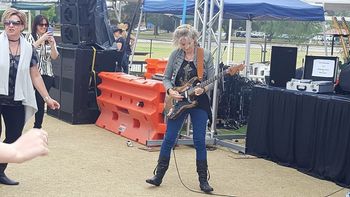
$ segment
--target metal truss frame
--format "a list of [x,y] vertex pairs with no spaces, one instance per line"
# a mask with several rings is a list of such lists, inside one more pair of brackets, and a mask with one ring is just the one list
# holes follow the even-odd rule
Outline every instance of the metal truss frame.
[[[194,27],[201,33],[200,42],[202,47],[208,50],[213,52],[214,60],[215,72],[216,76],[219,72],[219,65],[221,61],[223,51],[221,49],[221,36],[223,20],[224,6],[224,0],[195,0]],[[214,140],[214,144],[223,146],[239,151],[237,152],[245,153],[245,147],[226,142],[225,139],[241,139],[242,136],[233,135],[228,138],[223,136],[214,136],[214,133],[216,133],[216,126],[218,106],[218,81],[214,81],[213,99],[213,103],[212,114],[213,114],[211,127],[210,130],[210,137]],[[217,25],[217,29],[216,34],[214,30],[214,25]]]
[[[215,68],[215,75],[219,74],[219,66],[221,59],[221,32],[222,28],[223,16],[224,0],[195,0],[194,27],[201,33],[200,42],[202,47],[210,51],[215,51],[213,55],[215,56],[214,60],[215,60],[214,64]],[[215,123],[217,118],[218,98],[218,81],[214,81],[213,102],[213,123],[210,130],[210,136],[213,137],[216,129],[216,125]],[[217,22],[217,32],[216,34],[213,28]],[[214,47],[212,44],[212,39],[216,45]]]

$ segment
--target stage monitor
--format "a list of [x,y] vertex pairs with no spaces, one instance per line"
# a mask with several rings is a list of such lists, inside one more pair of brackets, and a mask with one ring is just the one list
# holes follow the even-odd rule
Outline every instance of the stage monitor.
[[269,85],[277,87],[281,87],[285,89],[287,81],[289,81],[293,78],[295,77],[296,66],[297,56],[297,48],[295,47],[272,46],[271,59],[270,72]]
[[330,81],[335,82],[337,71],[338,57],[324,56],[306,56],[305,61],[303,78],[306,79],[310,79],[314,81]]

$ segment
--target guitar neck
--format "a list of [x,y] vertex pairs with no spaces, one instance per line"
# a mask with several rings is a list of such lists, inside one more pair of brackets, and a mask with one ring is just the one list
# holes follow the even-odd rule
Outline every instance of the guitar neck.
[[[244,65],[242,64],[236,66],[232,66],[220,73],[219,73],[213,77],[207,80],[202,82],[197,86],[195,87],[203,88],[208,85],[212,83],[223,76],[227,74],[233,75],[234,74],[238,72],[244,68]],[[190,95],[192,95],[194,92],[194,87],[192,87],[186,92]]]
[[224,71],[211,78],[207,80],[202,82],[203,83],[200,83],[199,87],[202,88],[203,88],[208,85],[212,83],[223,76],[224,75],[226,74],[226,71]]

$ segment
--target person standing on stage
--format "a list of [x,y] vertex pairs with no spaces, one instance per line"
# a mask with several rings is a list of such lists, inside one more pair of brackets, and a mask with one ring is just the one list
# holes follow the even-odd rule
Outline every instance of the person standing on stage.
[[[35,92],[33,86],[37,89],[43,99],[51,109],[58,109],[61,105],[49,96],[37,66],[38,61],[36,52],[32,45],[23,37],[22,32],[27,24],[27,21],[25,13],[13,8],[9,8],[2,14],[2,23],[4,24],[5,30],[0,35],[0,113],[4,119],[6,137],[4,142],[9,144],[14,142],[21,136],[23,128],[28,119],[33,116],[37,110],[37,106],[35,96]],[[18,185],[19,183],[8,178],[5,173],[5,169],[7,168],[7,163],[0,163],[0,184],[11,185]]]
[[[45,85],[48,92],[53,85],[54,83],[54,77],[52,64],[51,60],[57,58],[59,54],[57,50],[56,43],[53,34],[52,30],[48,31],[49,25],[49,21],[45,16],[41,15],[37,15],[34,19],[32,26],[32,32],[26,35],[26,39],[33,45],[37,52],[39,61],[38,64],[40,73]],[[35,92],[37,105],[38,106],[38,110],[35,115],[35,120],[33,128],[42,128],[44,113],[45,102],[41,97],[40,93],[36,90]]]
[[[169,165],[171,149],[174,147],[179,132],[188,114],[192,117],[191,118],[193,129],[193,140],[196,151],[196,165],[199,178],[199,185],[201,190],[209,194],[213,189],[208,182],[208,174],[207,153],[205,141],[206,135],[206,130],[208,119],[211,115],[210,103],[208,94],[214,85],[209,85],[203,88],[197,87],[194,91],[197,98],[198,104],[196,107],[187,109],[181,115],[175,119],[168,119],[166,133],[162,143],[157,166],[155,171],[155,175],[151,178],[146,180],[147,183],[157,186],[161,184],[166,171]],[[170,97],[176,100],[180,100],[183,99],[179,92],[174,89],[174,87],[182,86],[192,78],[198,76],[197,71],[198,67],[197,63],[201,60],[196,59],[199,49],[197,41],[199,34],[191,25],[182,25],[177,27],[173,35],[173,44],[178,48],[172,52],[169,58],[164,75],[163,83],[167,93]],[[204,50],[203,80],[206,80],[214,76],[213,58],[209,50]]]
[[132,49],[135,42],[135,38],[131,32],[130,27],[130,23],[128,22],[124,22],[124,34],[123,36],[125,39],[126,44],[124,45],[126,46],[125,49],[126,51],[123,62],[125,62],[122,64],[126,64],[129,65],[129,58],[132,53]]
[[115,40],[116,44],[116,48],[118,57],[117,61],[119,69],[120,67],[124,73],[128,74],[128,62],[127,64],[125,60],[126,52],[126,44],[125,39],[123,36],[123,32],[124,32],[121,28],[117,27],[113,29],[113,33]]

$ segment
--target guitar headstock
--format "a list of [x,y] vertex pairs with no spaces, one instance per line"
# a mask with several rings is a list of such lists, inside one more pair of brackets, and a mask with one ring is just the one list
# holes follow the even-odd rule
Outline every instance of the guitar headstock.
[[240,64],[238,65],[230,66],[226,71],[227,74],[232,75],[233,75],[238,72],[243,70],[245,67],[245,65],[244,64]]

